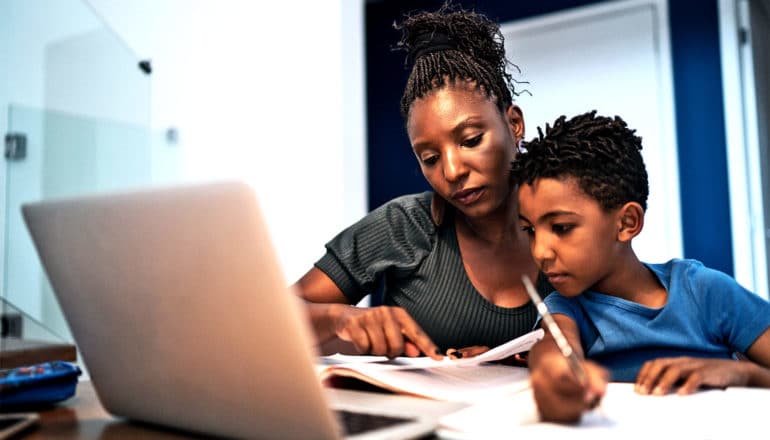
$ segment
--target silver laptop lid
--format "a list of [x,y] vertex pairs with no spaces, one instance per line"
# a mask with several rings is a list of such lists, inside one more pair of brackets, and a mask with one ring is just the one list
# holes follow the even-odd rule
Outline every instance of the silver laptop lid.
[[211,434],[255,438],[336,438],[339,433],[313,369],[313,355],[308,329],[279,267],[253,191],[243,183],[213,183],[201,185],[147,190],[34,203],[23,206],[24,218],[103,406],[114,415]]

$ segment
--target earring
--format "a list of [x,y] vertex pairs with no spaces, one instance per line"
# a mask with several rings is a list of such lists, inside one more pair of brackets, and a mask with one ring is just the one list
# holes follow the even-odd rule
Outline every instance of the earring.
[[436,226],[440,226],[443,222],[446,208],[446,201],[442,197],[438,195],[434,192],[432,196],[431,205],[431,216],[433,221]]

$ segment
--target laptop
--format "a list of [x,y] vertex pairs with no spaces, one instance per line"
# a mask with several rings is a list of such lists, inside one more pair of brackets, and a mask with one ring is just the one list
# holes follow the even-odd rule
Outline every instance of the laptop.
[[[253,190],[241,182],[220,182],[148,189],[29,203],[21,209],[37,250],[102,405],[114,416],[210,435],[247,438],[306,439],[341,439],[416,438],[431,432],[437,420],[414,415],[378,414],[367,408],[333,408],[316,373],[314,344],[298,297],[289,291]],[[341,428],[342,420],[353,418],[358,428]]]

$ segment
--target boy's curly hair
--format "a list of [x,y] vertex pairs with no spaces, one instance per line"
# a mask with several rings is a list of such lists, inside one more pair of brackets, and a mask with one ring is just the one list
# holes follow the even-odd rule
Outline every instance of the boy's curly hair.
[[395,47],[408,52],[407,61],[413,65],[401,101],[401,115],[407,120],[410,107],[414,100],[426,96],[432,91],[459,80],[472,82],[476,88],[483,91],[487,96],[496,98],[498,108],[503,112],[511,105],[515,94],[514,81],[507,68],[511,64],[505,57],[504,40],[498,24],[479,13],[462,9],[448,1],[435,12],[422,12],[406,17],[401,24],[394,23],[395,28],[402,31],[402,37]]
[[638,202],[646,212],[649,192],[648,178],[641,152],[642,147],[641,138],[635,134],[635,130],[629,129],[625,121],[616,115],[614,119],[596,115],[596,110],[568,119],[564,116],[559,117],[551,127],[546,123],[545,133],[538,127],[539,137],[525,144],[512,163],[511,183],[515,185],[531,184],[538,178],[576,178],[581,190],[594,199],[606,210],[615,209],[630,201]]

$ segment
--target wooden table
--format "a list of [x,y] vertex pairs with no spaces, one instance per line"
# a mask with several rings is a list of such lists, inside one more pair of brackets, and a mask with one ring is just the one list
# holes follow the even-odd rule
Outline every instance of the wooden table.
[[96,394],[90,381],[81,381],[78,385],[76,395],[72,398],[52,408],[39,412],[40,420],[37,426],[24,433],[20,438],[25,439],[158,439],[179,439],[202,438],[186,433],[182,433],[162,428],[130,422],[113,417],[104,410],[99,402]]
[[0,340],[0,369],[8,369],[17,367],[56,360],[75,362],[77,358],[76,346],[72,344],[24,339],[13,337],[2,337]]
[[[24,440],[39,439],[155,439],[161,440],[176,439],[207,438],[188,433],[157,426],[131,422],[113,417],[104,410],[99,401],[91,382],[86,380],[79,382],[76,395],[72,398],[49,409],[39,412],[40,420],[36,427],[32,428],[19,438]],[[465,404],[454,402],[442,402],[393,394],[385,392],[363,389],[349,389],[327,388],[328,396],[331,402],[370,406],[375,402],[378,407],[395,408],[408,412],[419,412],[437,418],[442,415],[463,408]]]

